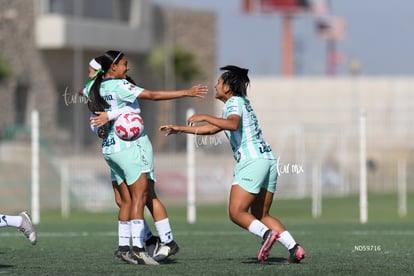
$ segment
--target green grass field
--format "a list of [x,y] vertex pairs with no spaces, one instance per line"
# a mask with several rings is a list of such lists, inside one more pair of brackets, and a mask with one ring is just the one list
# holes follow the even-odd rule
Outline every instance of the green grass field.
[[117,234],[116,211],[101,213],[74,212],[69,219],[60,219],[58,212],[47,212],[41,214],[41,223],[37,226],[38,234],[38,244],[33,246],[19,233],[13,228],[2,228],[0,232],[0,274],[11,275],[278,275],[414,275],[414,194],[409,197],[408,216],[400,219],[397,214],[397,201],[395,195],[369,195],[369,222],[363,225],[359,224],[358,197],[323,199],[323,215],[317,219],[311,219],[311,200],[276,200],[271,213],[279,217],[298,242],[302,244],[308,255],[301,264],[286,265],[287,251],[279,244],[274,245],[270,259],[262,265],[256,262],[260,239],[231,223],[227,217],[226,206],[198,206],[198,216],[196,224],[190,225],[186,223],[186,212],[184,207],[168,207],[175,238],[182,250],[167,262],[159,266],[130,265],[113,260],[112,254],[117,245]]

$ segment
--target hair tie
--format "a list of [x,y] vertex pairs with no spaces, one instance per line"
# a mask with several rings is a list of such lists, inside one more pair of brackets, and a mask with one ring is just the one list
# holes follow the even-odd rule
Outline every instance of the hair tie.
[[92,84],[96,79],[98,75],[102,73],[103,75],[104,71],[102,68],[98,70],[87,82],[85,86],[88,87],[92,85]]

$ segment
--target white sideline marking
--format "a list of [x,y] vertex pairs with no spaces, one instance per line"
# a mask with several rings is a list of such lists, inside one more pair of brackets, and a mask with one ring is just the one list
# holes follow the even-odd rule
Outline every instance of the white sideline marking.
[[[114,231],[108,232],[45,232],[41,231],[37,232],[37,236],[46,237],[78,237],[99,236],[118,236],[117,232],[112,232]],[[177,231],[173,232],[174,236],[210,236],[243,235],[247,233],[244,231],[188,231]],[[0,232],[0,237],[8,237],[21,236],[22,234],[18,232],[14,233],[8,232]]]
[[414,231],[406,230],[408,231],[352,231],[352,234],[355,235],[376,235],[393,236],[407,236],[414,235]]
[[[91,236],[114,237],[118,235],[117,232],[112,231],[104,232],[45,232],[41,231],[36,234],[41,237],[86,237]],[[241,235],[249,235],[248,231],[239,230],[241,231],[177,231],[173,232],[174,236],[218,236]],[[374,235],[393,236],[414,236],[414,231],[410,230],[404,231],[358,231],[344,232],[343,234],[348,234],[360,236]],[[0,237],[9,237],[22,236],[22,233],[18,232],[14,233],[10,232],[0,232]],[[300,231],[294,233],[297,235],[310,235],[314,234],[310,231]]]

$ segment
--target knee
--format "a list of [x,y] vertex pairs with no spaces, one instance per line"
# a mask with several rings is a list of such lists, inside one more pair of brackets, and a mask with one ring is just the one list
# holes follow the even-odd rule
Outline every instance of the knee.
[[131,198],[129,197],[117,197],[116,196],[115,201],[118,206],[118,207],[131,205]]
[[240,212],[239,210],[238,212],[238,210],[234,208],[230,208],[229,211],[228,216],[229,214],[229,218],[232,222],[237,224]]
[[115,202],[119,209],[120,207],[121,209],[122,203],[123,202],[119,199],[115,199]]
[[128,200],[125,200],[121,202],[122,206],[122,207],[126,208],[130,208],[132,204],[132,202],[129,198]]

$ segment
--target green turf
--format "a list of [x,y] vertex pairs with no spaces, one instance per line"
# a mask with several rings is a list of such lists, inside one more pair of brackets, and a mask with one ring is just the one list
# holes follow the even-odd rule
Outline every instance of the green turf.
[[41,214],[41,222],[38,226],[38,244],[32,247],[22,235],[11,228],[2,228],[0,232],[0,274],[11,275],[289,275],[412,275],[414,271],[414,218],[413,194],[409,198],[408,217],[398,218],[395,195],[370,195],[369,200],[370,207],[369,223],[362,225],[358,222],[358,197],[324,199],[322,216],[316,220],[311,218],[311,200],[276,200],[271,212],[278,215],[295,238],[306,249],[308,256],[301,264],[286,265],[287,251],[278,244],[274,246],[270,259],[265,264],[258,264],[256,260],[260,239],[231,223],[228,219],[225,205],[207,206],[198,206],[198,216],[197,223],[193,225],[186,224],[184,207],[169,207],[170,218],[176,239],[182,250],[168,262],[156,267],[140,265],[130,265],[118,262],[111,258],[117,243],[116,211],[101,213],[72,212],[70,219],[61,219],[57,212],[46,212]]

